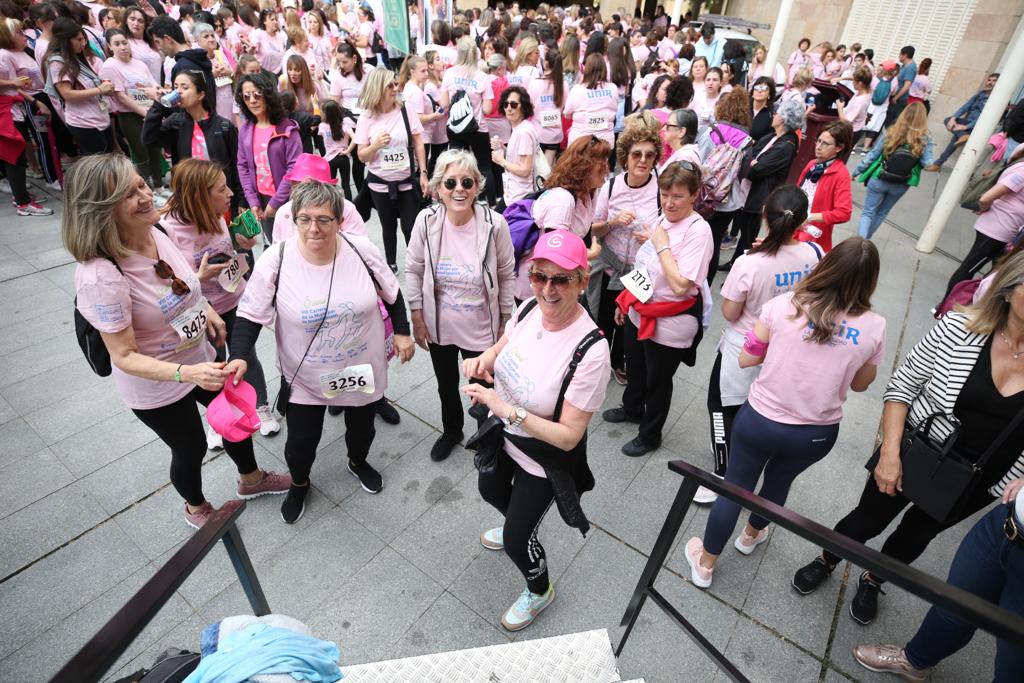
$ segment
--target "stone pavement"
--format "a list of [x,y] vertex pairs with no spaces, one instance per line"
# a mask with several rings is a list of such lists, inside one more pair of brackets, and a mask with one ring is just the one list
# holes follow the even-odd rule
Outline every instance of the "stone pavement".
[[[252,500],[239,525],[272,608],[308,622],[315,635],[338,642],[344,665],[603,628],[618,642],[620,618],[680,480],[665,467],[674,458],[710,468],[705,395],[721,318],[717,316],[694,368],[680,368],[663,448],[642,459],[629,459],[618,452],[633,430],[592,420],[589,457],[598,485],[583,501],[595,528],[586,539],[550,513],[541,531],[559,597],[534,626],[511,637],[497,620],[520,592],[523,582],[505,556],[482,549],[477,533],[500,522],[498,514],[479,499],[471,455],[460,448],[443,464],[432,463],[427,454],[441,423],[429,358],[420,352],[409,365],[392,367],[387,393],[402,413],[400,426],[379,425],[370,461],[383,472],[386,487],[377,497],[365,494],[344,469],[343,420],[328,417],[306,513],[294,527],[280,522],[278,497]],[[92,375],[75,342],[71,315],[74,265],[59,241],[59,196],[50,198],[54,218],[20,218],[0,194],[0,546],[0,680],[20,683],[47,680],[191,534],[182,517],[182,502],[168,482],[168,450],[120,403],[109,380]],[[687,564],[677,546],[657,587],[754,681],[884,680],[855,663],[850,649],[860,642],[903,642],[913,633],[928,605],[892,587],[874,624],[861,628],[847,614],[858,572],[844,564],[816,595],[800,598],[789,585],[791,574],[816,553],[809,544],[782,530],[748,559],[727,549],[709,592],[690,586]],[[865,394],[851,394],[835,452],[796,481],[788,506],[830,526],[858,499],[881,413],[881,395],[892,366],[931,326],[929,312],[955,265],[947,255],[916,253],[911,235],[922,226],[941,176],[930,174],[904,197],[876,238],[884,268],[873,306],[888,319],[887,357],[880,378]],[[197,649],[200,629],[217,619],[250,610],[224,552],[215,549],[113,668],[111,676],[141,667],[168,645]],[[722,679],[710,662],[655,606],[648,604],[618,665],[622,676],[664,682]],[[983,634],[935,672],[937,681],[977,680],[990,675],[995,640]],[[235,474],[227,456],[211,454],[203,472],[207,495],[216,505],[234,495]],[[916,566],[943,578],[968,521],[935,541]],[[959,211],[939,247],[960,257],[973,241],[972,215]],[[284,435],[254,439],[261,466],[283,470]],[[702,531],[707,509],[692,511],[679,541]],[[258,347],[274,387],[272,334],[264,334]],[[616,406],[622,389],[611,384],[606,407]],[[839,238],[854,232],[857,211]],[[376,217],[369,231],[379,241]]]

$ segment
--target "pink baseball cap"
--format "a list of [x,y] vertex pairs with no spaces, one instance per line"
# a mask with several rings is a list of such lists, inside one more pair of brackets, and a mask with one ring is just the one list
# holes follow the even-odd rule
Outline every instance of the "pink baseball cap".
[[229,378],[225,383],[223,389],[208,405],[206,415],[209,426],[229,442],[240,442],[249,437],[260,428],[261,422],[256,411],[256,393],[254,387],[245,381],[240,381],[237,386],[233,384],[233,379]]
[[881,67],[885,70],[890,71],[898,69],[897,64],[894,60],[886,60],[881,63]]
[[587,249],[582,239],[574,233],[564,229],[558,229],[542,234],[539,238],[529,261],[548,260],[566,270],[573,270],[579,268],[588,269]]
[[296,183],[308,180],[315,180],[326,183],[332,183],[332,181],[329,162],[318,155],[302,153],[296,160],[291,170],[283,179]]

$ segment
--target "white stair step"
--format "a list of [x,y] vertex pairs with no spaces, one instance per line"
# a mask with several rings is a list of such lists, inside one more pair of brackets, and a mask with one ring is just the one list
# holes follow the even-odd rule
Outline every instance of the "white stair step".
[[546,682],[585,683],[618,683],[620,679],[607,631],[599,629],[589,631],[532,640],[342,667],[343,683],[383,683],[425,681],[449,683],[537,683]]

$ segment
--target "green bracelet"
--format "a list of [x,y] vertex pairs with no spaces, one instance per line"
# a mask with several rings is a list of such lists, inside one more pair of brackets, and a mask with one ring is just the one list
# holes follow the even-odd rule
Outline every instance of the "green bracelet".
[[178,383],[182,383],[182,379],[181,370],[183,364],[179,364],[175,372],[175,378]]

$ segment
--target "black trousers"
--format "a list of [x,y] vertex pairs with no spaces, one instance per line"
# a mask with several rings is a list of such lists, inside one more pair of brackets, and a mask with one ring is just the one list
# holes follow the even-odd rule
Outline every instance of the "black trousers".
[[[459,354],[464,359],[475,358],[483,352],[465,350],[456,345],[438,345],[430,342],[428,349],[437,381],[438,393],[441,405],[443,434],[462,436],[465,418],[463,406],[459,394],[459,386],[462,373],[459,361]],[[471,383],[490,385],[477,379],[470,379]]]
[[621,370],[625,368],[624,343],[624,327],[616,325],[614,321],[614,313],[617,307],[615,301],[622,290],[610,290],[608,287],[611,281],[611,276],[602,272],[600,276],[602,279],[602,283],[596,323],[604,333],[610,346],[612,369]]
[[358,158],[356,154],[350,155],[339,155],[330,161],[330,166],[333,180],[339,170],[341,174],[342,190],[347,200],[352,201],[353,194],[349,184],[350,176],[355,186],[356,194],[360,191],[364,182],[365,172],[365,165]]
[[708,386],[707,404],[710,423],[711,449],[714,456],[714,473],[721,477],[725,477],[729,458],[729,449],[733,422],[742,405],[722,406],[720,383],[721,368],[723,357],[719,351],[713,366]]
[[[257,397],[256,405],[259,407],[268,405],[267,389],[264,371],[254,346],[249,356],[244,358],[247,364],[245,379],[255,389]],[[219,362],[226,361],[226,351],[229,346],[237,314],[237,307],[220,315],[225,323],[227,333],[224,347],[215,347],[215,359]]]
[[437,159],[448,147],[448,143],[432,143],[427,145],[427,163],[428,177],[432,179]]
[[132,159],[140,175],[149,182],[151,187],[155,189],[162,187],[163,172],[162,168],[163,154],[162,146],[158,144],[149,146],[144,145],[141,140],[141,133],[143,125],[143,118],[134,112],[123,112],[116,114],[116,119],[128,145]]
[[721,243],[727,232],[730,224],[739,210],[727,212],[715,212],[709,220],[709,224],[712,230],[714,245],[714,250],[709,265],[707,278],[708,286],[710,287],[714,279],[720,261],[721,249]]
[[[323,425],[326,406],[290,403],[286,416],[288,433],[285,449],[285,459],[294,483],[302,484],[308,481],[311,469],[316,457],[317,448],[322,437]],[[375,436],[374,417],[376,413],[376,401],[363,406],[344,408],[346,430],[345,439],[349,460],[357,464],[365,462]]]
[[[202,490],[201,466],[207,451],[206,434],[197,404],[208,405],[219,392],[207,391],[197,386],[188,394],[174,403],[154,409],[133,409],[133,413],[165,443],[171,448],[170,480],[173,486],[189,505],[199,506],[206,500]],[[235,464],[240,474],[253,473],[257,468],[251,437],[236,443],[224,440],[224,449]]]
[[[909,565],[920,556],[937,535],[991,504],[995,499],[987,491],[985,487],[979,486],[954,520],[939,523],[902,495],[889,496],[879,491],[873,476],[869,474],[866,484],[856,507],[835,525],[835,531],[862,543],[881,534],[907,506],[911,506],[903,516],[898,526],[884,542],[881,552]],[[837,564],[842,558],[827,551],[823,551],[823,557],[831,564]]]
[[115,147],[113,135],[113,128],[109,126],[102,130],[75,127],[69,125],[68,128],[77,145],[80,156],[84,156],[111,152],[115,151]]
[[673,391],[673,377],[681,362],[685,350],[660,344],[649,339],[641,341],[637,338],[638,328],[627,318],[624,325],[625,333],[625,360],[628,371],[628,381],[623,396],[623,409],[627,414],[640,417],[639,436],[644,443],[651,445],[661,443],[663,429],[669,413]]
[[33,95],[36,100],[43,103],[51,112],[49,123],[50,130],[49,134],[54,136],[57,150],[58,150],[58,158],[54,160],[55,164],[59,165],[59,156],[62,152],[70,156],[77,156],[76,143],[68,128],[61,118],[49,97],[44,91]]
[[761,217],[760,213],[752,213],[741,209],[737,211],[733,219],[733,228],[739,227],[739,239],[730,262],[730,267],[734,261],[752,247],[754,241],[760,232],[761,222]]
[[397,265],[397,231],[400,224],[404,238],[405,244],[408,245],[415,220],[419,211],[419,206],[416,192],[411,189],[398,192],[397,202],[389,198],[388,192],[381,192],[370,191],[372,201],[380,219],[386,259],[389,265]]
[[449,149],[465,149],[470,151],[476,159],[480,171],[486,182],[486,195],[488,203],[492,206],[496,204],[497,198],[503,194],[500,175],[496,175],[491,160],[491,154],[490,139],[488,133],[478,131],[473,133],[457,135],[449,132]]
[[523,575],[530,591],[536,594],[544,594],[549,588],[549,578],[545,551],[537,537],[537,532],[547,511],[554,500],[554,495],[549,479],[530,475],[503,451],[499,451],[497,467],[492,474],[478,473],[478,484],[481,497],[504,515],[503,538],[504,550]]
[[988,263],[998,258],[1004,251],[1006,244],[981,233],[977,232],[973,245],[961,263],[951,276],[947,284],[947,288],[943,300],[948,295],[955,285],[961,281],[970,279]]
[[27,158],[24,150],[13,165],[5,160],[1,162],[4,173],[8,180],[10,185],[15,203],[19,205],[23,205],[28,204],[31,200],[27,187],[26,173],[27,165]]

